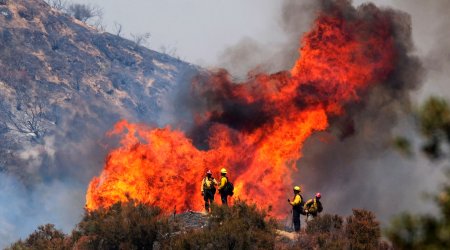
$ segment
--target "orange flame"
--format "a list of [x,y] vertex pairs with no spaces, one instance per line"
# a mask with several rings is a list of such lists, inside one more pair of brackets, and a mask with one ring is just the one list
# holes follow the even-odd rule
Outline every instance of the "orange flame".
[[202,113],[197,113],[199,124],[213,121],[209,129],[208,150],[199,150],[183,131],[174,130],[169,127],[153,129],[146,126],[120,121],[110,134],[122,136],[121,146],[110,153],[100,176],[93,179],[88,188],[86,206],[89,211],[101,207],[108,207],[118,201],[137,200],[144,203],[158,206],[167,211],[202,210],[203,200],[200,194],[200,183],[207,169],[211,169],[217,178],[221,167],[226,167],[236,188],[235,197],[255,202],[262,206],[273,205],[273,214],[279,217],[286,209],[285,197],[293,186],[293,174],[297,171],[296,162],[301,156],[302,145],[313,132],[325,130],[328,126],[328,116],[343,114],[343,105],[360,100],[360,94],[373,85],[386,80],[394,68],[395,48],[390,20],[382,15],[374,15],[371,20],[345,20],[334,14],[321,13],[318,17],[312,30],[303,37],[299,58],[290,72],[281,72],[273,75],[261,74],[245,83],[237,84],[230,83],[223,71],[213,75],[208,80],[206,87],[194,83],[193,88],[205,95],[209,92],[219,93],[245,107],[256,107],[271,118],[248,129],[235,128],[217,118],[227,116],[226,112],[220,105]]

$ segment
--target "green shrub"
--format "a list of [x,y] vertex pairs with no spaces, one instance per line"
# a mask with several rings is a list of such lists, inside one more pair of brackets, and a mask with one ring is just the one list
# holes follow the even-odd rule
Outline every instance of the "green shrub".
[[447,132],[450,125],[450,109],[449,105],[446,100],[438,97],[429,97],[419,111],[419,116],[421,131],[424,135],[429,136],[435,135],[437,131]]
[[439,97],[429,97],[419,110],[418,114],[418,118],[421,132],[427,139],[425,144],[422,148],[423,152],[432,159],[437,159],[445,155],[442,149],[445,143],[450,142],[450,108],[448,103],[446,100]]
[[386,234],[391,241],[397,249],[416,249],[419,244],[421,231],[419,218],[417,218],[409,214],[402,214],[394,219],[391,224],[390,228],[386,230]]
[[389,227],[386,231],[386,234],[396,249],[450,249],[450,177],[449,179],[442,189],[441,193],[435,197],[435,201],[440,210],[440,214],[438,216],[426,215],[419,215],[403,214],[394,219]]

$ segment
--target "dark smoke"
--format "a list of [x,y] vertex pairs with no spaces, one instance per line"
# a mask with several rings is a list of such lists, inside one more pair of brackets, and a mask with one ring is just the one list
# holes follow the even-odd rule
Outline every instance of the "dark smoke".
[[[423,197],[423,193],[434,192],[439,184],[445,180],[442,173],[443,166],[437,166],[426,159],[419,153],[412,157],[406,159],[394,151],[391,146],[392,136],[401,135],[413,140],[414,149],[419,152],[421,138],[417,135],[414,118],[411,114],[417,101],[414,97],[419,96],[419,102],[431,94],[450,97],[448,81],[450,74],[450,37],[448,11],[450,7],[450,1],[442,0],[428,2],[417,0],[395,0],[392,5],[411,14],[411,19],[408,15],[389,9],[384,9],[391,13],[396,21],[401,32],[396,32],[397,47],[402,51],[396,73],[387,83],[379,86],[367,96],[363,106],[352,106],[348,116],[337,122],[329,133],[315,136],[304,145],[304,156],[299,163],[300,173],[298,178],[299,182],[304,184],[308,194],[321,191],[328,195],[323,199],[328,205],[328,212],[347,213],[354,207],[362,207],[375,211],[384,223],[393,215],[398,214],[402,211],[421,212],[431,212],[435,211],[431,201]],[[345,132],[345,127],[352,127],[350,134]],[[338,140],[342,136],[345,140]]]
[[[355,9],[349,1],[335,1],[323,0],[318,7],[309,7],[318,11],[335,15],[348,20],[361,20],[365,23],[378,22],[380,16],[387,15],[392,27],[395,41],[396,53],[396,69],[385,83],[378,84],[377,91],[373,90],[362,94],[362,102],[348,104],[347,114],[338,118],[333,118],[332,124],[341,131],[341,137],[351,136],[355,131],[355,115],[363,116],[361,119],[366,120],[365,116],[371,117],[376,114],[370,114],[368,109],[379,113],[379,109],[372,109],[371,106],[391,106],[395,103],[408,104],[408,92],[419,85],[422,69],[419,59],[409,54],[414,49],[411,37],[410,17],[405,13],[387,9],[381,10],[372,4],[366,4]],[[262,98],[263,90],[257,82],[257,75],[243,83],[233,82],[232,76],[224,69],[205,76],[199,76],[194,82],[192,90],[191,100],[186,100],[194,114],[209,114],[208,118],[199,124],[195,124],[191,136],[198,146],[207,140],[209,127],[213,124],[220,123],[237,130],[245,132],[250,132],[266,124],[272,123],[279,111],[275,108],[270,107],[269,103]],[[301,85],[296,98],[295,103],[299,109],[307,108],[318,103],[326,101],[329,95],[326,90],[317,89],[314,82],[307,85]],[[283,19],[286,23],[285,27],[286,31],[293,31],[296,22],[302,19],[295,17],[295,8],[300,8],[299,13],[303,13],[304,4],[295,4],[287,1]],[[270,76],[278,81],[280,86],[284,85],[283,81],[289,77],[288,72],[281,72]],[[256,101],[249,102],[238,93],[242,92],[254,97]],[[369,29],[373,25],[368,25],[368,30],[357,30],[361,34],[375,32]],[[291,54],[289,59],[298,57],[297,52],[290,49]],[[294,43],[298,47],[300,39]],[[242,47],[237,47],[238,53]],[[372,96],[375,91],[376,96]]]
[[[414,122],[410,114],[411,110],[411,94],[420,87],[426,74],[425,70],[416,52],[412,38],[412,28],[411,19],[408,14],[388,8],[381,9],[390,15],[395,23],[395,40],[398,53],[398,59],[395,72],[385,83],[378,85],[363,96],[363,101],[347,106],[347,115],[332,120],[330,130],[326,133],[314,136],[304,147],[304,156],[299,162],[300,173],[297,180],[304,185],[308,195],[319,191],[324,193],[324,203],[328,205],[327,211],[343,214],[349,213],[353,207],[363,207],[374,211],[385,223],[389,217],[405,210],[410,211],[431,211],[430,205],[422,200],[421,193],[435,189],[435,181],[441,176],[439,171],[430,171],[431,169],[423,159],[405,159],[394,151],[390,143],[397,133],[410,137],[416,137],[410,124]],[[356,11],[357,15],[364,16],[376,7],[371,4],[363,4],[355,9],[346,1],[340,1],[341,6],[350,12]],[[330,2],[324,1],[326,7]]]
[[450,77],[450,19],[448,16],[448,11],[450,8],[450,1],[446,0],[437,0],[425,2],[418,0],[394,0],[393,5],[406,11],[412,15],[412,22],[414,27],[413,34],[414,39],[418,47],[418,53],[423,59],[427,74],[424,85],[420,93],[421,99],[431,94],[446,97],[450,97],[449,79]]
[[[345,116],[330,117],[331,127],[327,132],[314,136],[307,143],[304,148],[303,157],[298,164],[300,171],[297,179],[305,188],[307,196],[319,191],[324,192],[324,201],[327,212],[349,213],[353,207],[364,207],[375,211],[384,222],[390,216],[403,210],[418,210],[429,207],[422,204],[419,193],[432,187],[427,181],[419,184],[421,175],[429,171],[426,167],[422,168],[413,161],[405,159],[392,151],[391,140],[399,130],[403,134],[415,136],[411,131],[411,103],[410,94],[420,87],[426,72],[415,50],[412,38],[411,16],[404,12],[387,8],[379,8],[369,2],[354,8],[351,1],[341,0],[303,1],[285,0],[280,24],[286,33],[287,43],[281,50],[275,50],[248,39],[237,45],[226,50],[223,57],[225,66],[231,66],[231,72],[237,72],[237,79],[242,79],[244,71],[251,70],[248,76],[250,84],[255,75],[264,70],[271,72],[291,68],[297,57],[300,38],[309,27],[318,11],[338,11],[344,18],[369,20],[380,13],[388,15],[393,24],[396,52],[396,69],[387,81],[377,85],[365,93],[361,93],[361,102],[347,104]],[[250,105],[233,95],[232,88],[242,88],[242,84],[235,80],[232,75],[224,69],[210,75],[206,74],[198,77],[189,96],[180,98],[184,113],[212,113],[206,121],[186,123],[191,127],[190,136],[198,147],[206,149],[209,127],[215,123],[222,123],[234,129],[246,132],[272,122],[277,113],[272,113],[270,107],[266,107],[263,100]],[[296,102],[299,107],[310,105],[309,99],[305,104],[305,95],[322,102],[326,96],[310,86],[300,90]],[[260,64],[252,65],[257,59],[261,59]],[[435,179],[439,174],[434,172],[431,178]],[[389,204],[396,204],[397,208],[391,208]]]
[[[409,14],[391,9],[385,9],[379,10],[375,5],[368,3],[355,8],[351,6],[349,2],[344,1],[340,3],[344,13],[348,13],[350,15],[356,11],[356,15],[365,18],[370,18],[373,12],[382,11],[388,13],[393,21],[395,43],[397,52],[395,70],[386,82],[379,84],[362,96],[362,102],[350,104],[346,109],[348,114],[340,117],[331,124],[340,131],[340,139],[351,136],[358,131],[379,131],[379,136],[384,137],[383,140],[388,140],[392,137],[390,132],[395,125],[398,117],[398,111],[409,111],[411,106],[410,96],[411,92],[419,88],[422,83],[425,72],[419,57],[414,55],[415,49],[412,39],[412,32],[411,19]],[[371,120],[375,121],[378,116],[384,117],[390,119],[382,119],[378,122],[365,123],[365,121]],[[323,1],[327,8],[330,1]],[[364,126],[359,125],[357,124],[365,124]],[[351,131],[347,130],[351,127]]]

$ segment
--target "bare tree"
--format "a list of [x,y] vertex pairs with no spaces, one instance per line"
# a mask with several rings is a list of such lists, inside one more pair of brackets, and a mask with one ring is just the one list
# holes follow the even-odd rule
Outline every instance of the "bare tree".
[[136,48],[140,46],[144,46],[148,45],[148,41],[151,35],[150,34],[150,33],[139,34],[135,34],[131,33],[130,36],[131,34],[132,39],[135,43],[136,44]]
[[177,48],[174,46],[168,46],[162,45],[160,48],[160,52],[168,55],[172,57],[180,60],[180,56],[177,53]]
[[60,11],[64,11],[66,9],[67,5],[67,1],[65,0],[47,0],[47,2],[51,7]]
[[102,9],[97,6],[88,5],[84,4],[70,4],[67,9],[67,13],[77,19],[85,23],[89,20],[94,18],[101,19],[102,19],[103,13]]
[[43,125],[43,109],[41,103],[36,105],[31,105],[27,106],[23,112],[23,115],[15,115],[11,112],[9,113],[11,124],[10,129],[25,134],[30,135],[35,138],[39,139],[47,132],[45,127]]
[[91,24],[97,29],[95,30],[98,30],[100,32],[105,32],[107,29],[107,25],[103,23],[103,20],[101,16],[99,17],[98,17],[96,21]]
[[3,106],[3,112],[6,119],[1,126],[8,129],[8,130],[17,132],[25,136],[31,137],[32,141],[39,142],[45,136],[52,123],[45,117],[47,116],[46,111],[42,102],[24,96],[19,99],[15,109],[12,110]]
[[118,23],[119,22],[114,22],[114,28],[116,36],[119,36],[120,37],[122,30],[123,26],[122,28],[122,24]]

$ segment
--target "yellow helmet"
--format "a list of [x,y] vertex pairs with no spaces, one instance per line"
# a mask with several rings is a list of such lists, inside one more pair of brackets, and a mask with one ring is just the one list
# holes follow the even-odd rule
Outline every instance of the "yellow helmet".
[[227,172],[228,171],[224,168],[222,168],[221,170],[221,174],[222,173],[226,174]]
[[299,186],[295,186],[294,189],[296,191],[301,191],[301,188]]

